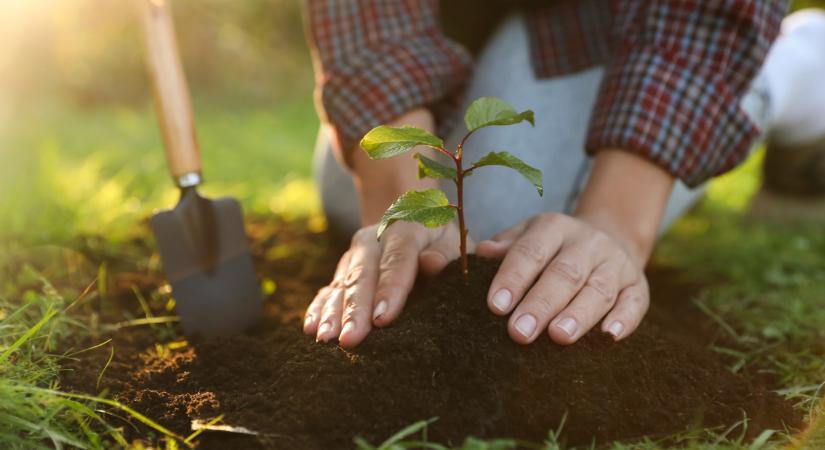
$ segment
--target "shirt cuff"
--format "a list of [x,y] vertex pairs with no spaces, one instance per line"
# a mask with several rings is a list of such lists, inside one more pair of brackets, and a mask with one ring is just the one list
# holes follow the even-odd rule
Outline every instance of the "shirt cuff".
[[670,53],[656,49],[644,49],[623,54],[620,60],[611,62],[605,75],[589,126],[585,145],[588,153],[592,154],[601,149],[616,148],[640,154],[692,187],[698,186],[710,178],[729,170],[746,157],[761,132],[740,107],[740,97],[720,74],[713,71],[698,58],[686,54]]
[[451,109],[450,105],[457,105],[461,90],[469,77],[472,63],[469,54],[460,46],[442,37],[434,37],[425,35],[401,42],[392,43],[360,54],[344,64],[331,68],[319,83],[319,95],[325,118],[332,126],[336,136],[337,144],[346,165],[351,167],[351,153],[365,133],[376,126],[390,122],[405,113],[418,107],[427,106],[436,114],[436,121],[441,122]]

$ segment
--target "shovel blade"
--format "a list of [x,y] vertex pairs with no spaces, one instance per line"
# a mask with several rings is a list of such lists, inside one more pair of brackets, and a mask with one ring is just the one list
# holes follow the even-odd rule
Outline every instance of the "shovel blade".
[[151,218],[151,225],[155,235],[166,275],[171,285],[177,311],[186,334],[198,334],[208,337],[228,336],[245,330],[260,318],[263,304],[260,289],[248,247],[240,204],[233,198],[206,199],[191,189],[184,192],[179,203],[174,209],[157,213]]

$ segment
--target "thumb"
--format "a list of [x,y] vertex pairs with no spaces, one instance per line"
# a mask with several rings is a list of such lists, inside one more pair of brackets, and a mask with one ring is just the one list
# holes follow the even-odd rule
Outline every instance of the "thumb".
[[530,221],[528,220],[510,227],[496,234],[489,239],[481,241],[477,247],[477,254],[482,257],[487,258],[494,258],[496,259],[503,258],[506,253],[515,240],[524,232]]
[[[422,272],[429,276],[435,275],[439,273],[452,261],[460,257],[459,234],[458,227],[450,226],[445,231],[443,235],[425,248],[419,255],[419,267]],[[467,241],[467,249],[468,253],[472,253],[475,248],[474,242],[468,238]]]

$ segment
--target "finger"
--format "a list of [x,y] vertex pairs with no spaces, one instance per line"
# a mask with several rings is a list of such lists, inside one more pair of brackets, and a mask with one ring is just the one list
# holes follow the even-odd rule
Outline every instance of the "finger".
[[489,239],[481,241],[477,247],[476,252],[480,257],[499,259],[503,257],[512,244],[524,231],[528,226],[531,220],[525,220],[496,234]]
[[323,306],[332,293],[335,287],[341,284],[346,271],[349,265],[350,252],[346,251],[339,260],[334,274],[333,279],[329,285],[319,290],[315,297],[306,311],[304,321],[304,332],[311,335],[316,334],[320,320]]
[[411,233],[414,227],[420,227],[421,225],[409,223],[405,223],[406,227],[396,227],[396,233],[386,233],[383,245],[383,249],[379,266],[379,279],[375,297],[376,301],[373,313],[373,324],[379,327],[389,325],[399,314],[414,283],[417,274],[419,254],[425,245],[422,239],[423,233]]
[[340,332],[344,289],[342,288],[334,288],[324,304],[321,314],[320,324],[317,331],[316,337],[316,341],[321,342],[328,342],[337,337]]
[[560,230],[563,225],[553,216],[540,216],[509,248],[500,267],[491,284],[487,298],[488,307],[496,314],[501,315],[507,314],[524,295],[542,271],[557,252],[562,244],[564,233]]
[[419,255],[419,266],[422,272],[430,276],[435,275],[442,271],[447,264],[460,256],[460,249],[458,245],[460,232],[457,227],[449,226],[443,232],[442,236],[437,239],[423,250]]
[[622,290],[619,295],[615,306],[602,322],[602,330],[612,335],[615,341],[623,339],[633,333],[637,328],[647,311],[649,306],[649,290],[647,282],[643,276],[640,281]]
[[567,306],[572,299],[580,290],[597,264],[597,255],[592,247],[573,243],[563,247],[547,266],[539,279],[529,291],[511,316],[508,325],[508,331],[513,340],[519,343],[526,344],[534,341],[541,332],[556,315]]
[[318,292],[307,309],[304,320],[303,331],[305,334],[312,335],[316,334],[321,313],[323,306],[333,290],[333,288],[326,286],[318,291]]
[[371,329],[371,317],[373,309],[373,299],[377,282],[378,266],[380,255],[380,247],[375,237],[375,230],[370,228],[360,230],[353,239],[354,243],[348,271],[344,279],[344,285],[342,326],[339,338],[339,344],[345,348],[352,348],[359,344]]
[[582,288],[565,309],[554,318],[548,327],[548,331],[552,340],[565,346],[574,343],[594,326],[608,313],[615,303],[620,288],[621,270],[621,263],[609,261],[598,266],[589,277]]

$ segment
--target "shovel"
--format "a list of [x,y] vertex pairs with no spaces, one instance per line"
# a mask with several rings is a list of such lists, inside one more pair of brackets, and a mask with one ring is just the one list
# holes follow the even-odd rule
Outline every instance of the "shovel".
[[173,209],[157,213],[151,219],[151,225],[159,248],[164,271],[172,287],[176,308],[185,332],[210,337],[225,336],[241,332],[255,322],[262,313],[262,297],[250,254],[239,202],[232,198],[209,199],[199,195],[197,188],[202,182],[201,160],[197,142],[188,90],[177,49],[169,0],[141,0],[148,68],[153,81],[155,105],[162,134],[167,162],[174,181],[180,189],[180,200]]

